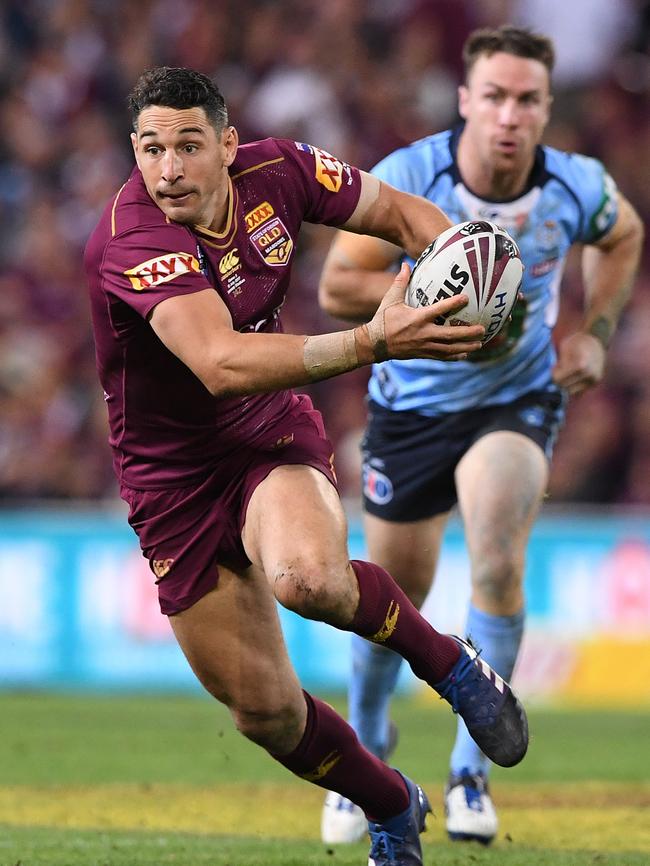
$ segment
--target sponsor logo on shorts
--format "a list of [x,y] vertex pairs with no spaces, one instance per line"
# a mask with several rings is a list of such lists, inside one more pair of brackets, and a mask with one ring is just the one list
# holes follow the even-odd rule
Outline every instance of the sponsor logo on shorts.
[[290,258],[293,247],[293,241],[287,229],[279,217],[275,217],[268,221],[251,235],[252,242],[264,261],[269,265],[277,267],[286,265]]
[[201,269],[198,259],[193,255],[183,252],[171,253],[148,260],[124,272],[136,292],[152,288],[183,274],[190,273],[200,273]]
[[343,178],[343,174],[346,167],[344,163],[337,158],[325,151],[319,148],[313,148],[316,164],[316,179],[328,190],[335,193],[341,188]]
[[293,443],[294,439],[294,434],[290,433],[279,437],[272,447],[273,450],[281,449]]
[[363,487],[364,495],[372,502],[378,505],[385,505],[393,499],[394,492],[392,483],[386,475],[367,465],[363,466]]
[[174,562],[174,558],[166,558],[164,559],[152,560],[152,569],[156,577],[156,583],[160,582],[170,571]]
[[329,457],[329,466],[333,476],[334,480],[338,483],[337,475],[336,474],[334,458],[334,454],[332,453]]
[[275,213],[271,204],[265,201],[246,214],[244,218],[247,233],[250,233],[268,219],[270,219]]

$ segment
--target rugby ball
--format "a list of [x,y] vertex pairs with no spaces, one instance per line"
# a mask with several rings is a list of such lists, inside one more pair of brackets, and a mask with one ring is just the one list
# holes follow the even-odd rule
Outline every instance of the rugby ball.
[[424,250],[413,267],[406,293],[406,303],[414,307],[428,306],[462,292],[470,298],[466,307],[447,316],[440,316],[435,321],[439,324],[465,325],[482,324],[485,328],[484,344],[494,337],[506,323],[518,296],[524,269],[517,245],[507,232],[494,223],[484,220],[465,222],[452,226],[441,234]]

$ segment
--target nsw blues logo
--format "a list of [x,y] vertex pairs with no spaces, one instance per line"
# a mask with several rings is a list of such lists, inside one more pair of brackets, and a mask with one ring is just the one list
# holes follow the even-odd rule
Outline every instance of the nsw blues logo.
[[378,505],[385,505],[393,499],[394,492],[392,483],[386,475],[364,463],[362,476],[363,482],[363,491],[366,498],[374,503]]

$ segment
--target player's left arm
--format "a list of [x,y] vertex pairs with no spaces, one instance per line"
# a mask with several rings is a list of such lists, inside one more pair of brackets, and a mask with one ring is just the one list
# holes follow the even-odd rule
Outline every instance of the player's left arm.
[[572,394],[578,393],[600,382],[604,374],[607,349],[621,313],[630,296],[639,265],[644,235],[643,223],[630,203],[618,192],[618,216],[610,231],[596,243],[584,246],[582,257],[582,270],[585,289],[585,316],[582,328],[564,339],[558,348],[558,359],[553,372],[554,381]]

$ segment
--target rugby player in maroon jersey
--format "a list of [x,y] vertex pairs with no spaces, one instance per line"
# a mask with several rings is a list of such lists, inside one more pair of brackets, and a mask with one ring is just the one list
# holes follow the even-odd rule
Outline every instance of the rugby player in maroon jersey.
[[385,571],[370,563],[349,560],[346,522],[336,488],[331,449],[320,416],[306,397],[289,390],[388,358],[461,358],[480,347],[483,327],[436,326],[436,317],[464,306],[464,295],[416,311],[403,303],[409,269],[401,269],[372,321],[348,331],[312,336],[281,334],[280,310],[288,287],[297,234],[304,220],[386,238],[415,257],[450,221],[430,202],[395,190],[311,144],[273,139],[240,146],[219,90],[208,78],[192,70],[161,67],[144,73],[130,95],[136,168],[105,210],[85,252],[99,375],[106,398],[115,469],[130,520],[157,581],[161,608],[198,679],[212,695],[227,705],[239,730],[294,773],[359,803],[369,818],[372,864],[421,864],[420,836],[429,804],[421,788],[362,748],[350,726],[330,707],[302,690],[288,658],[276,610],[276,601],[299,614],[356,633],[396,650],[465,720],[484,751],[504,766],[521,760],[528,744],[525,714],[510,689],[462,640],[435,632]]

